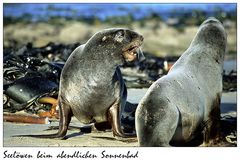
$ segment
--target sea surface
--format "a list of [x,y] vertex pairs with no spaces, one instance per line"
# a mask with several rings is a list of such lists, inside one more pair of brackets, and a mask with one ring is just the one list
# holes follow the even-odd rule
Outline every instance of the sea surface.
[[170,3],[141,3],[136,4],[116,3],[96,3],[92,4],[88,3],[17,3],[13,4],[3,3],[3,9],[4,17],[23,17],[21,16],[29,17],[33,21],[46,20],[50,17],[64,17],[69,18],[86,17],[84,18],[96,17],[103,20],[113,16],[120,16],[131,15],[136,19],[140,19],[152,15],[153,13],[159,16],[164,19],[171,17],[176,17],[188,13],[192,13],[193,10],[197,10],[204,11],[208,17],[213,16],[219,11],[232,12],[230,13],[236,14],[236,4],[232,3]]

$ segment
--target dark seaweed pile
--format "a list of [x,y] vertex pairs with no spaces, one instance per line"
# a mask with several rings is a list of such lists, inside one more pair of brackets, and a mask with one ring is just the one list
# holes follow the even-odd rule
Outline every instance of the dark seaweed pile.
[[[43,105],[38,105],[34,102],[40,97],[49,96],[57,98],[58,88],[60,75],[65,62],[69,55],[76,47],[80,45],[79,43],[68,45],[50,43],[43,47],[38,48],[34,47],[31,43],[29,43],[19,49],[9,48],[4,48],[3,67],[3,79],[4,101],[4,111],[13,112],[18,111],[32,107],[35,109],[27,109],[35,113],[41,106],[41,109]],[[44,105],[46,109],[51,107]]]
[[223,91],[229,92],[230,91],[237,91],[237,72],[233,70],[228,74],[224,73],[223,76]]

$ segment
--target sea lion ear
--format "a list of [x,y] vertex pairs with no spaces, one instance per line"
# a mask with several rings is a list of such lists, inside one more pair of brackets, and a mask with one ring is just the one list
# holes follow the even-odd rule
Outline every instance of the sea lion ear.
[[103,43],[107,38],[105,35],[102,39]]
[[124,38],[124,31],[123,30],[119,30],[116,34],[114,38],[117,42],[122,42]]

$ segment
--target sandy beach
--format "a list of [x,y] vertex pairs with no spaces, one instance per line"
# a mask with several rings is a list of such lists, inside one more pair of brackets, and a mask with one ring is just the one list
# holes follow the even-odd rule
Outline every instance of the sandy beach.
[[[110,146],[111,147],[133,147],[138,146],[137,140],[136,138],[126,139],[117,139],[113,137],[112,132],[98,132],[94,131],[90,133],[85,134],[81,133],[79,129],[71,128],[67,133],[68,140],[48,139],[40,139],[25,137],[11,137],[15,135],[26,134],[32,134],[55,133],[57,130],[53,130],[45,131],[51,126],[57,126],[58,122],[56,121],[49,124],[24,124],[4,122],[3,125],[3,145],[6,147],[16,147],[14,146],[21,147],[25,146],[38,147],[62,147],[66,146],[77,147],[91,147],[95,146],[104,147]],[[237,103],[237,92],[229,92],[227,93],[223,93],[221,103],[221,116],[228,115],[233,116],[231,117],[236,117]],[[147,89],[128,89],[128,101],[132,103],[138,103],[145,93],[146,93]],[[70,125],[70,126],[83,127],[83,125],[74,117]]]

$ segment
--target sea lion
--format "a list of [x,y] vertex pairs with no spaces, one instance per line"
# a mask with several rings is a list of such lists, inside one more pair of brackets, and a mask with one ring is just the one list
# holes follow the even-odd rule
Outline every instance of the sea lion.
[[24,135],[26,136],[46,138],[63,138],[66,134],[72,116],[74,116],[81,122],[85,124],[106,122],[107,121],[111,124],[114,136],[126,137],[132,134],[127,134],[122,131],[120,122],[121,112],[125,106],[127,94],[126,87],[123,80],[119,66],[125,62],[123,61],[132,61],[138,58],[142,57],[139,49],[143,42],[143,36],[131,30],[122,28],[112,28],[110,29],[106,29],[95,34],[84,44],[78,47],[71,53],[64,66],[61,74],[58,100],[58,104],[60,115],[59,130],[56,134],[42,135]]
[[223,62],[226,49],[227,36],[223,26],[216,18],[210,18],[203,22],[189,47],[181,56],[173,66],[167,75],[159,79],[151,85],[149,89],[138,105],[135,116],[136,130],[137,135],[140,146],[189,146],[198,145],[202,142],[209,142],[217,139],[219,131],[220,111],[220,103],[222,88],[222,82]]

